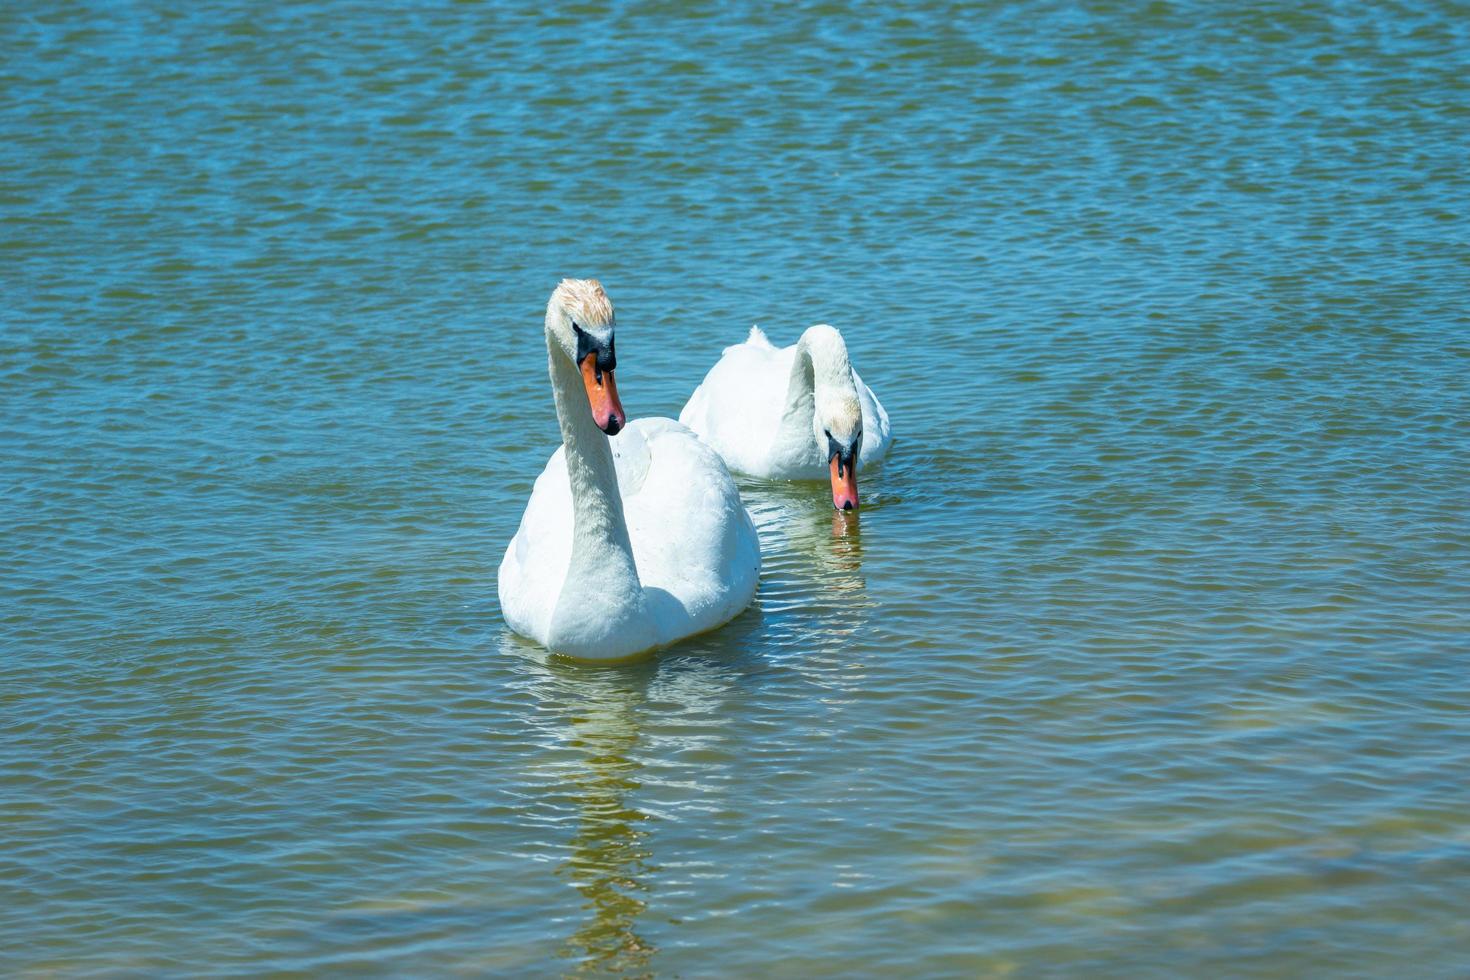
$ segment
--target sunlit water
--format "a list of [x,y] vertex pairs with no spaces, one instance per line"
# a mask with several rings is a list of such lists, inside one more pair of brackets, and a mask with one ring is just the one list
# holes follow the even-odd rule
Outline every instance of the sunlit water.
[[[1470,228],[1470,19],[1452,3],[1340,4],[781,5],[760,11],[651,2],[517,11],[493,5],[46,4],[0,5],[0,531],[0,966],[5,972],[179,974],[379,969],[407,974],[854,975],[1470,974]],[[619,386],[634,415],[674,415],[722,348],[757,322],[783,344],[820,319],[838,325],[895,422],[890,466],[864,478],[860,519],[835,518],[822,487],[745,486],[767,560],[757,603],[727,628],[636,666],[602,670],[554,662],[504,630],[493,581],[535,476],[557,442],[540,325],[546,295],[561,275],[599,275],[619,308]]]

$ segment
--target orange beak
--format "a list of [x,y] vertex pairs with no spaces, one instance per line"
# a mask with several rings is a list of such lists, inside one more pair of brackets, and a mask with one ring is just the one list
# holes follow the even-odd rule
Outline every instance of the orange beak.
[[612,370],[602,370],[597,367],[597,355],[595,351],[583,358],[580,368],[595,423],[606,434],[615,435],[626,425],[627,417],[618,397]]
[[839,511],[854,510],[859,506],[857,489],[855,452],[853,459],[844,466],[841,455],[834,453],[829,462],[834,507]]

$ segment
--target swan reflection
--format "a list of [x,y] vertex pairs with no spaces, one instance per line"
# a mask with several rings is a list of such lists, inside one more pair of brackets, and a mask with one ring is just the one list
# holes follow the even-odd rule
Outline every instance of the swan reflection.
[[[678,891],[688,885],[682,877],[692,872],[713,873],[719,866],[701,854],[678,854],[673,872],[654,862],[654,842],[659,820],[707,820],[710,802],[724,795],[729,777],[719,758],[734,757],[725,738],[732,714],[730,698],[740,696],[738,671],[727,664],[697,656],[672,656],[637,664],[614,667],[579,665],[544,656],[524,657],[529,688],[539,703],[545,745],[554,755],[543,769],[574,810],[575,825],[566,856],[554,872],[580,895],[573,929],[557,954],[568,962],[567,975],[651,976],[657,944],[645,935],[648,911],[660,884]],[[697,767],[682,761],[687,752],[702,751]],[[676,910],[665,908],[655,921],[663,925]]]
[[761,484],[741,486],[762,540],[764,564],[758,603],[778,646],[801,650],[800,670],[825,674],[824,684],[846,685],[841,679],[851,665],[847,647],[852,636],[866,625],[875,603],[869,595],[863,568],[863,541],[861,512],[835,512],[821,496],[812,494],[809,484]]
[[628,802],[628,794],[640,787],[638,775],[643,766],[635,751],[640,738],[638,711],[645,698],[646,679],[622,670],[612,677],[599,676],[599,669],[546,664],[553,686],[559,681],[575,689],[558,692],[570,713],[562,744],[579,754],[566,768],[566,786],[577,809],[577,828],[570,842],[570,855],[556,870],[582,895],[582,923],[566,941],[559,955],[578,961],[569,974],[650,975],[649,961],[656,948],[638,932],[638,919],[648,907],[649,877],[655,872],[645,815]]

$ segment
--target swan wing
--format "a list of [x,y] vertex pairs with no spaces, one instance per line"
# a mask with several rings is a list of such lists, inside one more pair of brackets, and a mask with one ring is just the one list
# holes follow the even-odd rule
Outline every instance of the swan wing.
[[760,570],[760,548],[753,522],[722,459],[683,424],[665,418],[636,420],[614,440],[624,509],[639,575],[663,643],[709,630],[729,620],[748,605],[755,592]]
[[536,480],[518,529],[503,557],[498,574],[498,594],[504,617],[513,630],[544,645],[548,643],[552,616],[565,581],[571,558],[574,513],[564,447],[557,448]]
[[891,440],[891,432],[888,414],[872,391],[862,380],[855,368],[852,375],[858,394],[858,398],[863,420],[863,439],[859,457],[859,470],[877,465],[886,456]]
[[768,476],[770,446],[778,430],[796,347],[776,349],[756,327],[747,341],[727,347],[682,409],[679,419],[715,450],[732,471],[757,476]]

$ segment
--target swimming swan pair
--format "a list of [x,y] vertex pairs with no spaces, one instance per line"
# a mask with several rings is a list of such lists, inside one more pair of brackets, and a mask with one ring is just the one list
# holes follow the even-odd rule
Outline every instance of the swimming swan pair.
[[755,594],[761,563],[757,534],[729,471],[790,480],[829,476],[837,509],[857,507],[856,472],[882,460],[890,440],[885,410],[851,368],[840,332],[827,325],[811,327],[792,348],[775,349],[757,328],[743,344],[729,347],[684,407],[679,422],[659,417],[628,422],[615,387],[614,309],[599,281],[564,279],[546,305],[545,329],[550,375],[563,442],[537,479],[521,523],[499,567],[499,599],[509,627],[553,651],[584,660],[618,661],[718,627],[745,609]]

